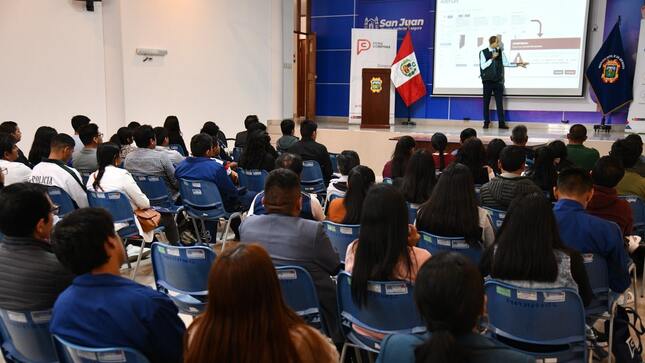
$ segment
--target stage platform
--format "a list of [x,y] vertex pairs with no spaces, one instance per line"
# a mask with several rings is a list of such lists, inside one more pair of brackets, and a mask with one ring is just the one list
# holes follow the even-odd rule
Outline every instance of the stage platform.
[[[318,141],[326,145],[330,152],[340,152],[344,150],[354,150],[359,153],[362,164],[371,167],[379,177],[383,166],[390,158],[396,142],[390,138],[406,135],[429,137],[436,132],[441,132],[445,134],[450,142],[459,142],[459,134],[465,128],[470,127],[476,130],[479,138],[486,143],[495,138],[502,138],[507,144],[511,144],[510,137],[512,127],[520,123],[509,123],[510,130],[500,130],[494,121],[490,129],[483,129],[483,123],[479,121],[433,120],[415,120],[418,124],[413,126],[403,125],[399,122],[388,129],[361,129],[359,125],[348,124],[347,120],[338,119],[330,120],[320,119],[318,123]],[[529,139],[529,145],[537,145],[560,139],[566,142],[566,135],[571,125],[567,124],[555,124],[525,123],[528,129]],[[624,125],[618,125],[609,133],[602,132],[594,133],[592,124],[586,125],[589,131],[586,146],[597,148],[602,156],[608,154],[612,144],[616,139],[625,138]],[[279,121],[270,121],[268,129],[273,143],[281,136]]]

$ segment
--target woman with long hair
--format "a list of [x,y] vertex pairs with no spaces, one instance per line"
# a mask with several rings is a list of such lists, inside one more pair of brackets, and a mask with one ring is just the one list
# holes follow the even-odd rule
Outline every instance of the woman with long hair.
[[498,164],[500,154],[502,150],[506,147],[506,143],[502,139],[496,138],[491,140],[488,144],[486,148],[486,163],[493,171],[497,175],[502,174]]
[[[224,251],[218,257],[210,270],[208,282],[208,295],[206,311],[194,320],[187,332],[184,356],[184,363],[220,362],[261,363],[282,362],[287,363],[310,362],[338,362],[338,353],[333,345],[315,329],[309,326],[289,308],[284,301],[277,275],[269,254],[258,244],[240,244]],[[244,276],[244,283],[240,285],[240,276]]]
[[40,126],[36,131],[32,144],[31,148],[28,155],[28,159],[31,165],[35,166],[43,160],[49,157],[52,138],[58,134],[54,128],[46,126]]
[[482,241],[486,246],[493,243],[495,238],[494,231],[486,210],[479,207],[475,193],[472,175],[469,168],[462,164],[457,163],[450,166],[442,173],[434,188],[429,200],[422,204],[417,214],[416,227],[421,231],[444,237],[464,237],[467,243],[474,247],[480,247]]
[[478,185],[484,184],[489,181],[489,168],[486,164],[486,151],[483,144],[480,139],[474,137],[465,141],[457,153],[456,162],[467,166],[473,175],[474,183]]
[[568,152],[567,145],[561,140],[555,140],[549,143],[547,147],[552,151],[555,161],[556,169],[558,173],[568,168],[576,167],[572,162],[568,160]]
[[183,139],[182,134],[177,116],[170,115],[166,118],[163,127],[168,131],[169,145],[178,145],[183,149],[182,155],[189,155],[188,150]]
[[336,223],[349,224],[359,224],[361,216],[364,201],[369,189],[375,182],[375,175],[370,167],[359,165],[350,170],[347,181],[348,189],[344,197],[335,199],[330,202],[328,210],[328,220]]
[[403,176],[407,166],[408,161],[416,145],[415,139],[410,136],[403,136],[398,140],[393,154],[391,160],[386,163],[383,169],[382,174],[383,178],[388,178],[395,179]]
[[436,177],[434,160],[433,156],[429,151],[423,150],[417,150],[412,156],[409,161],[407,167],[404,177],[395,180],[394,185],[399,188],[407,202],[412,204],[416,208],[421,204],[428,200],[436,183]]
[[436,151],[433,153],[434,163],[437,170],[442,171],[449,165],[454,161],[455,157],[451,153],[446,154],[445,151],[448,145],[448,140],[445,134],[438,132],[432,135],[431,142],[432,148]]
[[473,363],[494,362],[523,363],[534,362],[535,358],[505,347],[488,337],[475,333],[480,317],[484,315],[485,304],[483,279],[476,266],[464,256],[455,252],[437,254],[422,266],[417,277],[414,293],[417,308],[426,324],[428,333],[424,335],[409,335],[399,334],[388,336],[382,343],[377,363]]
[[556,199],[553,193],[553,189],[557,183],[557,178],[558,174],[556,168],[556,159],[552,150],[548,147],[540,147],[535,152],[534,164],[527,174],[536,185],[548,196],[551,201],[555,201]]
[[581,253],[565,247],[561,239],[557,223],[553,212],[551,203],[539,193],[531,193],[515,198],[510,207],[494,244],[487,249],[482,259],[480,266],[482,273],[519,287],[532,288],[563,288],[567,287],[577,289],[585,306],[591,301],[592,294]]
[[120,147],[120,155],[123,160],[126,156],[136,148],[132,146],[133,141],[133,137],[134,131],[127,127],[122,127],[118,129],[117,133],[110,138],[110,142],[114,143]]
[[266,132],[261,130],[254,130],[249,132],[246,146],[243,151],[238,164],[240,168],[248,170],[264,170],[268,172],[272,171],[275,167],[275,158],[271,153],[267,152],[267,146],[269,142],[268,136]]
[[[345,270],[352,274],[351,292],[353,300],[360,306],[366,306],[368,297],[368,281],[379,281],[402,280],[414,282],[421,265],[431,257],[428,251],[415,247],[419,239],[419,235],[414,227],[408,224],[408,215],[406,203],[401,193],[392,186],[384,184],[379,184],[371,188],[365,199],[360,224],[359,238],[348,246],[345,261]],[[377,339],[383,339],[383,334],[356,327],[356,331],[364,335]]]

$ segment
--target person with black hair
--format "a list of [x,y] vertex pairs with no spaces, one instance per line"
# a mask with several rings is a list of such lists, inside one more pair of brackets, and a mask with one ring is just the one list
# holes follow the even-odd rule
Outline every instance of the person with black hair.
[[166,118],[163,126],[168,132],[169,144],[175,145],[179,145],[182,151],[180,155],[188,155],[188,149],[184,141],[177,116],[170,115]]
[[413,154],[409,161],[403,178],[398,178],[394,180],[394,186],[398,188],[402,193],[406,201],[416,208],[421,204],[428,200],[436,183],[436,175],[433,155],[428,150],[416,150]]
[[132,122],[128,123],[127,128],[131,129],[133,132],[142,125],[139,122],[135,121],[130,121]]
[[464,256],[455,252],[448,252],[434,256],[422,266],[417,276],[414,293],[416,305],[427,327],[428,333],[421,335],[412,335],[396,334],[387,336],[382,343],[377,363],[487,363],[491,362],[520,363],[534,362],[535,358],[511,349],[488,337],[475,332],[481,317],[485,315],[485,297],[482,277],[476,266]]
[[504,281],[521,288],[571,288],[576,289],[586,307],[592,299],[593,294],[580,252],[567,248],[561,240],[558,228],[551,204],[541,193],[529,193],[518,197],[513,200],[494,244],[488,247],[484,254],[480,263],[480,268],[484,276],[490,275],[494,279]]
[[553,193],[554,188],[557,182],[557,173],[555,157],[551,148],[545,146],[537,149],[535,153],[533,166],[526,174],[543,192],[551,201],[555,201],[555,197]]
[[57,135],[57,131],[53,128],[48,126],[40,126],[36,131],[28,156],[28,160],[32,168],[34,167],[44,159],[48,158],[50,151],[51,146],[52,138]]
[[535,192],[541,193],[541,190],[529,177],[521,176],[525,169],[526,152],[518,146],[506,146],[500,154],[499,166],[502,173],[481,187],[480,197],[482,206],[499,210],[507,210],[512,200],[519,195]]
[[288,150],[289,153],[297,154],[301,156],[304,161],[311,160],[318,162],[322,172],[325,185],[326,187],[329,183],[333,173],[331,162],[327,148],[322,144],[316,142],[318,125],[315,121],[307,120],[303,120],[300,125],[301,140],[293,144]]
[[468,167],[473,175],[474,183],[477,185],[483,185],[489,181],[489,175],[492,174],[492,170],[486,165],[486,151],[481,140],[475,137],[471,137],[465,141],[457,151],[457,154],[455,162],[462,164]]
[[625,174],[625,170],[620,160],[612,156],[603,156],[598,161],[594,167],[591,174],[593,182],[593,196],[586,208],[588,213],[598,217],[618,224],[624,236],[632,235],[633,230],[633,213],[629,204],[626,200],[618,198],[616,187]]
[[117,133],[112,136],[109,141],[119,146],[120,150],[120,155],[123,160],[126,156],[136,148],[131,145],[134,141],[133,136],[134,132],[130,128],[126,127],[120,127],[117,132]]
[[526,160],[529,165],[532,164],[535,157],[535,152],[531,147],[527,147],[528,139],[528,128],[524,125],[517,125],[511,130],[511,134],[510,139],[514,146],[520,147],[525,151],[526,155]]
[[329,239],[325,233],[322,223],[300,218],[302,196],[299,175],[288,169],[280,168],[272,171],[266,179],[263,201],[267,214],[247,216],[240,227],[240,242],[245,243],[258,243],[264,247],[270,255],[275,265],[297,265],[306,269],[311,276],[316,287],[322,315],[327,326],[327,330],[336,344],[342,344],[344,339],[339,329],[340,325],[338,316],[335,285],[330,276],[336,275],[341,267],[338,255],[334,250]]
[[259,123],[259,119],[257,115],[247,115],[244,121],[245,130],[240,132],[236,134],[235,144],[234,145],[235,147],[244,148],[246,145],[248,132],[251,126],[256,123]]
[[[640,155],[637,162],[632,169],[634,171],[640,175],[641,177],[645,177],[645,156]],[[634,143],[641,148],[643,147],[643,143],[642,139],[640,135],[635,133],[633,133],[626,136],[625,139],[629,141]],[[0,131],[2,126],[0,125]]]
[[1,172],[4,176],[4,186],[7,186],[16,183],[26,182],[30,176],[32,170],[23,163],[17,162],[18,156],[18,147],[16,146],[14,137],[8,134],[0,133],[0,166]]
[[216,123],[212,121],[207,121],[202,127],[199,133],[205,133],[210,135],[217,143],[219,150],[219,154],[218,158],[224,162],[229,162],[233,159],[227,154],[225,149],[229,146],[225,135],[220,129]]
[[155,151],[156,143],[156,137],[153,128],[149,125],[143,125],[136,129],[133,135],[137,148],[129,153],[124,160],[124,168],[134,175],[160,176],[168,187],[169,195],[173,201],[178,197],[179,184],[175,176],[175,168],[169,158],[164,154]]
[[568,149],[566,144],[561,140],[555,140],[551,142],[547,145],[553,154],[555,161],[556,170],[558,173],[568,168],[574,167],[574,164],[568,160]]
[[431,142],[432,148],[436,151],[432,154],[433,156],[435,165],[437,170],[442,171],[449,165],[454,161],[455,157],[452,153],[446,154],[445,151],[448,145],[448,140],[445,134],[438,132],[433,134],[431,138]]
[[114,221],[106,210],[98,208],[86,208],[71,212],[55,226],[52,241],[54,251],[62,264],[77,275],[72,284],[58,297],[54,306],[50,323],[50,332],[72,343],[90,347],[127,347],[139,351],[152,362],[182,362],[183,342],[185,326],[179,317],[177,308],[167,295],[121,276],[120,269],[125,260],[123,243],[114,229]]
[[633,169],[642,153],[643,147],[634,142],[626,139],[620,139],[613,143],[609,154],[620,160],[625,170],[625,174],[616,187],[618,194],[625,195],[635,195],[645,200],[645,178],[642,177],[635,171]]
[[496,138],[491,140],[488,144],[486,148],[486,165],[491,168],[496,176],[502,173],[499,167],[499,157],[502,150],[507,146],[505,142],[502,139]]
[[434,235],[446,237],[464,237],[467,243],[474,247],[481,247],[482,243],[487,246],[493,243],[495,238],[493,227],[486,211],[479,207],[475,192],[475,188],[470,170],[464,164],[452,163],[440,176],[428,200],[420,206],[416,220],[416,227],[420,230]]
[[334,173],[335,178],[331,180],[327,189],[327,193],[326,196],[328,202],[332,196],[343,198],[348,188],[347,183],[349,171],[360,164],[360,158],[357,152],[352,150],[343,150],[337,157],[337,162],[340,175]]
[[593,181],[588,172],[579,168],[571,168],[560,172],[555,192],[558,201],[554,207],[554,212],[559,228],[561,238],[565,245],[581,253],[593,253],[604,257],[607,261],[609,277],[609,287],[615,293],[622,294],[629,286],[631,281],[628,269],[629,259],[623,241],[622,231],[616,224],[588,214],[585,210],[593,195]]
[[359,165],[350,170],[347,183],[348,189],[344,197],[331,200],[328,207],[327,214],[327,219],[335,223],[351,225],[359,224],[361,216],[364,201],[369,189],[375,182],[375,175],[370,167]]
[[[0,133],[5,133],[11,135],[14,140],[14,143],[17,144],[21,141],[22,133],[16,122],[12,121],[5,121],[0,124]],[[15,161],[23,164],[31,169],[32,165],[31,164],[23,152],[19,147],[18,150],[18,157]]]
[[53,137],[51,141],[51,150],[48,158],[35,166],[29,179],[29,182],[50,186],[55,186],[60,188],[66,192],[71,198],[78,208],[83,208],[88,206],[86,190],[79,172],[74,168],[67,166],[72,156],[74,148],[74,141],[72,137],[66,134],[62,133]]
[[568,142],[567,149],[567,159],[572,162],[575,166],[583,169],[587,171],[591,170],[600,156],[598,150],[592,148],[588,148],[583,145],[587,138],[587,130],[585,126],[581,124],[576,124],[571,127],[569,132],[567,135]]
[[[368,305],[368,281],[375,281],[404,280],[414,282],[418,271],[425,261],[431,258],[431,254],[426,250],[415,247],[420,237],[415,227],[408,224],[407,206],[400,192],[390,185],[384,184],[378,184],[371,188],[368,192],[363,205],[363,212],[360,218],[360,231],[358,239],[348,246],[345,259],[345,270],[352,274],[351,291],[352,299],[360,307]],[[361,334],[377,339],[383,339],[383,334],[355,326],[354,329]]]
[[97,147],[103,142],[102,138],[103,134],[99,130],[98,125],[90,122],[89,124],[81,126],[78,131],[78,135],[84,146],[79,150],[74,152],[72,158],[72,166],[81,173],[91,173],[98,169],[96,153]]
[[75,142],[74,153],[78,152],[82,149],[84,145],[80,137],[80,128],[91,123],[90,118],[84,115],[76,115],[71,118],[71,124],[74,131],[74,135],[72,135]]
[[477,133],[475,129],[471,128],[464,128],[460,133],[460,142],[462,145],[468,140],[472,138],[477,138]]
[[416,146],[415,139],[407,135],[399,138],[396,144],[395,149],[390,160],[384,165],[382,172],[382,177],[385,178],[395,179],[403,176],[407,167],[407,164]]
[[280,152],[285,152],[294,144],[299,141],[298,137],[294,136],[295,122],[291,119],[286,119],[281,122],[280,127],[281,127],[282,137],[279,138],[276,143],[277,150]]
[[243,151],[238,164],[239,167],[246,170],[264,170],[268,172],[274,169],[275,163],[275,157],[269,152],[267,150],[269,145],[270,147],[268,135],[265,131],[259,130],[250,130],[248,134],[246,146]]
[[29,183],[15,183],[0,191],[0,231],[4,236],[0,245],[0,274],[6,278],[0,279],[0,308],[15,311],[37,311],[51,309],[57,297],[72,281],[74,277],[71,272],[62,266],[52,251],[50,241],[51,230],[54,224],[56,207],[50,200],[44,188],[38,185]]
[[155,134],[156,144],[155,151],[165,154],[168,158],[174,165],[178,164],[186,158],[176,150],[170,149],[169,145],[170,145],[168,133],[167,129],[163,127],[155,127],[153,130]]

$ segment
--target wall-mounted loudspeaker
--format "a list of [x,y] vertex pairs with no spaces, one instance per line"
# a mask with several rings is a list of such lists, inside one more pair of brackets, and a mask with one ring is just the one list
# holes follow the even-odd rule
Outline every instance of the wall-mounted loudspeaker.
[[103,0],[76,0],[78,1],[82,1],[86,3],[86,7],[87,11],[89,11],[93,12],[94,10],[94,3],[102,1]]

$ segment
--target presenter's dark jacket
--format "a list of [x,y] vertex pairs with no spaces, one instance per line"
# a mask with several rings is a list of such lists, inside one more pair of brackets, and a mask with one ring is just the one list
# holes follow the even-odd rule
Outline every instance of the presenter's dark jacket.
[[325,183],[326,186],[331,179],[333,172],[327,148],[323,145],[311,139],[306,139],[304,138],[297,142],[288,149],[289,153],[300,155],[303,161],[310,160],[317,161],[320,165]]
[[238,147],[242,148],[246,146],[247,138],[248,131],[243,131],[236,134],[236,135],[234,147]]

